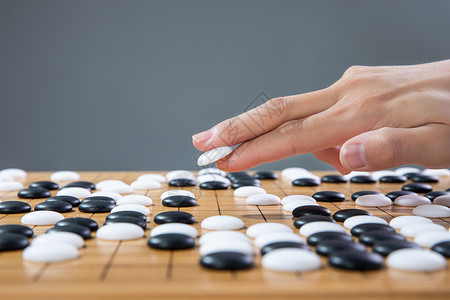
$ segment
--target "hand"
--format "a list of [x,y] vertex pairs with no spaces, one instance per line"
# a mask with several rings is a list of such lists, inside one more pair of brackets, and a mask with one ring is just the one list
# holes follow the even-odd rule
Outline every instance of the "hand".
[[220,146],[240,144],[232,154],[216,163],[219,168],[228,171],[238,171],[251,168],[262,163],[279,160],[293,155],[311,152],[319,159],[330,164],[345,175],[353,170],[371,171],[385,169],[405,164],[417,164],[427,168],[450,168],[450,60],[420,65],[376,67],[356,66],[350,67],[336,83],[325,89],[309,93],[272,99],[260,106],[233,118],[225,120],[209,130],[193,136],[193,144],[198,150],[207,151]]

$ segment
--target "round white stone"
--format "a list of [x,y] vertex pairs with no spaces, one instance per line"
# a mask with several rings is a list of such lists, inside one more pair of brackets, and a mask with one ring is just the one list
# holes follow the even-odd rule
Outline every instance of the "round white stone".
[[112,213],[120,211],[136,211],[142,213],[147,216],[148,215],[150,214],[150,210],[145,206],[138,204],[124,204],[115,207],[111,210],[111,214]]
[[441,195],[443,196],[436,197],[433,202],[435,204],[450,207],[450,195]]
[[0,173],[0,181],[14,181],[14,177],[10,175],[5,173],[5,174]]
[[395,172],[390,170],[383,170],[379,171],[376,171],[371,173],[371,176],[377,180],[384,176],[390,176],[399,175]]
[[400,231],[401,234],[407,237],[415,237],[421,233],[429,231],[446,231],[445,227],[441,225],[433,223],[416,223],[414,224],[409,224],[402,227]]
[[439,177],[443,177],[450,176],[450,170],[448,169],[426,169],[424,170],[423,170],[422,174],[435,176]]
[[258,223],[251,226],[246,230],[246,234],[250,237],[255,238],[259,236],[267,233],[278,232],[292,232],[292,230],[289,226],[279,223],[270,223],[266,222],[264,223]]
[[252,186],[243,186],[234,190],[234,196],[237,197],[247,197],[251,196],[255,194],[265,194],[267,193],[266,190],[260,187]]
[[420,173],[421,171],[420,169],[412,167],[400,167],[402,168],[397,168],[395,171],[397,174],[402,175],[409,173]]
[[346,175],[344,175],[344,179],[345,177],[348,181],[349,180],[354,177],[357,176],[370,176],[371,174],[370,172],[360,171],[352,171],[352,172]]
[[150,233],[151,237],[152,237],[164,234],[182,234],[190,236],[195,239],[198,235],[198,234],[197,230],[192,226],[182,223],[167,223],[165,224],[159,225],[154,228]]
[[345,220],[343,224],[345,228],[351,229],[355,226],[362,224],[369,223],[376,223],[388,225],[387,221],[379,217],[373,216],[366,216],[362,215],[364,216],[354,216],[349,218]]
[[233,148],[228,146],[222,146],[224,147],[219,147],[211,150],[204,153],[198,158],[197,163],[198,166],[203,166],[208,165],[217,161],[225,157],[230,154],[233,150]]
[[80,179],[80,175],[76,172],[72,171],[59,171],[51,174],[50,179],[53,181],[77,181]]
[[175,170],[168,172],[166,175],[167,180],[169,181],[173,179],[192,179],[196,180],[196,179],[195,175],[191,172],[186,170]]
[[126,185],[108,185],[102,188],[102,191],[109,192],[115,192],[121,194],[126,194],[133,193],[133,189],[129,185],[125,184]]
[[249,196],[246,200],[246,204],[251,205],[278,205],[282,202],[278,196],[271,194],[256,194]]
[[211,181],[217,181],[222,182],[228,185],[232,184],[231,183],[231,181],[227,178],[217,174],[207,174],[203,175],[199,175],[197,179],[199,183],[201,183]]
[[414,207],[422,205],[427,205],[431,204],[431,201],[427,198],[423,196],[417,195],[404,195],[396,198],[394,202],[396,205]]
[[144,230],[140,226],[130,223],[114,223],[106,225],[99,228],[96,233],[96,236],[98,239],[115,241],[126,240],[132,240],[142,238],[144,235]]
[[90,190],[84,188],[78,187],[67,187],[60,190],[55,194],[58,196],[72,196],[78,198],[85,198],[90,196],[91,194]]
[[320,259],[318,255],[312,252],[305,249],[284,248],[271,251],[262,257],[262,266],[266,269],[282,272],[302,272],[315,270],[321,268],[322,264]]
[[144,180],[142,181],[149,180],[155,180],[161,183],[167,182],[166,181],[166,177],[160,174],[156,174],[150,173],[149,174],[145,174],[141,175],[137,178],[137,182],[138,181]]
[[195,196],[192,192],[185,190],[169,190],[167,191],[162,193],[160,197],[162,201],[163,200],[170,196],[178,196],[176,195],[188,196],[194,198],[195,198]]
[[153,204],[153,202],[151,198],[143,195],[126,195],[128,196],[124,196],[119,199],[116,204],[118,205],[131,204],[137,204],[145,206],[149,206]]
[[450,232],[444,231],[428,231],[419,234],[414,238],[414,242],[419,245],[423,247],[426,247],[431,248],[435,245],[442,242],[446,241],[450,241]]
[[245,242],[250,243],[250,242],[247,236],[246,236],[242,233],[237,231],[233,231],[228,230],[224,231],[214,231],[203,234],[199,239],[200,246],[207,243],[211,243],[227,239],[237,240]]
[[24,187],[22,183],[15,181],[0,181],[0,191],[17,191],[23,189]]
[[138,180],[131,183],[130,185],[133,190],[143,190],[160,189],[162,186],[160,182],[159,181],[146,179],[147,180]]
[[296,200],[308,200],[315,203],[316,201],[313,197],[305,195],[290,195],[285,197],[281,200],[281,204],[283,205],[289,202]]
[[271,243],[280,242],[296,242],[301,243],[305,242],[303,240],[298,234],[286,232],[273,232],[271,233],[267,233],[259,236],[254,240],[254,244],[258,247],[261,248]]
[[432,223],[432,220],[428,219],[424,217],[416,216],[400,216],[392,219],[389,223],[390,226],[396,229],[400,229],[405,226],[410,224],[425,223]]
[[413,210],[413,214],[416,215],[425,217],[438,218],[445,218],[450,217],[450,208],[442,205],[432,204],[430,205],[424,205],[418,206]]
[[201,222],[201,226],[203,229],[210,230],[236,230],[240,229],[244,227],[244,222],[240,219],[236,217],[232,216],[224,215],[219,215],[217,216],[213,216],[206,218]]
[[282,177],[286,177],[291,174],[308,173],[309,173],[309,171],[303,168],[295,167],[289,167],[291,168],[286,168],[281,171],[281,173]]
[[326,231],[339,232],[346,232],[345,228],[342,225],[330,222],[322,221],[317,221],[315,222],[311,222],[304,225],[300,228],[299,233],[302,235],[307,237],[313,234]]
[[447,265],[446,260],[442,255],[436,252],[428,250],[420,249],[413,249],[401,249],[394,251],[387,256],[386,263],[388,267],[402,270],[411,271],[434,271],[438,270],[445,269]]
[[233,252],[240,253],[248,255],[253,255],[254,251],[253,247],[250,243],[238,240],[228,239],[217,241],[203,244],[200,248],[200,255],[204,256],[212,253],[223,252]]
[[364,195],[357,198],[355,202],[357,205],[370,207],[381,206],[388,206],[392,204],[392,200],[386,196],[382,195],[372,194],[368,194],[370,195]]
[[217,174],[222,176],[226,176],[227,173],[224,171],[217,168],[203,168],[205,169],[201,169],[198,173],[198,175],[213,174]]
[[12,176],[12,180],[17,179],[22,179],[27,177],[27,173],[25,170],[17,168],[8,168],[0,171],[0,177],[3,176],[5,176],[5,178],[11,178]]
[[53,243],[50,244],[34,245],[25,248],[22,254],[23,259],[28,261],[35,262],[43,263],[58,262],[70,260],[75,259],[79,257],[78,249],[74,246],[68,243],[61,243],[59,244]]
[[97,196],[104,196],[112,198],[117,202],[122,196],[118,193],[114,192],[110,192],[101,191],[90,194],[90,197]]
[[103,190],[104,187],[111,185],[115,186],[118,185],[126,185],[126,183],[120,180],[102,180],[96,184],[96,190]]
[[64,219],[63,215],[57,212],[51,211],[36,211],[25,214],[21,219],[21,223],[25,224],[26,225],[53,225],[57,223],[59,221]]
[[47,244],[70,244],[78,248],[80,248],[84,246],[84,242],[83,237],[82,239],[80,235],[70,232],[62,232],[55,231],[40,235],[33,239],[32,244],[32,246],[35,246]]
[[291,212],[296,208],[302,206],[311,205],[315,206],[319,206],[320,205],[316,202],[313,202],[309,200],[304,199],[302,200],[293,200],[288,202],[283,205],[283,210]]

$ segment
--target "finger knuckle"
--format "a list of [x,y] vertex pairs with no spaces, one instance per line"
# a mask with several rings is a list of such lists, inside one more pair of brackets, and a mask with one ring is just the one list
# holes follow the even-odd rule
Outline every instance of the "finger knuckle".
[[381,150],[377,152],[378,157],[373,159],[377,159],[383,162],[395,162],[396,160],[403,151],[404,146],[401,140],[397,138],[393,133],[391,128],[385,127],[378,130],[378,135],[376,140]]
[[273,98],[269,100],[263,105],[261,106],[261,110],[262,109],[270,114],[275,113],[279,116],[285,113],[286,113],[287,109],[288,109],[289,101],[287,98],[283,97],[279,97],[277,98]]
[[303,126],[303,122],[299,120],[294,120],[296,121],[290,121],[281,126],[280,125],[279,132],[280,136],[284,139],[284,141],[290,145],[291,145],[291,148],[292,154],[296,154],[300,152],[297,146],[297,141],[301,139],[301,137]]

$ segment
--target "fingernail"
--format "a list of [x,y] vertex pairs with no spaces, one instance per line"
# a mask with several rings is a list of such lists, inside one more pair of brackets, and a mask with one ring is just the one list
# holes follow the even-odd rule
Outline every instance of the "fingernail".
[[211,129],[194,135],[192,137],[196,142],[200,143],[204,143],[208,141],[212,137],[213,133]]
[[344,164],[345,164],[347,168],[354,170],[360,169],[366,166],[364,149],[364,145],[354,143],[356,144],[349,144],[344,146],[341,151],[343,151]]

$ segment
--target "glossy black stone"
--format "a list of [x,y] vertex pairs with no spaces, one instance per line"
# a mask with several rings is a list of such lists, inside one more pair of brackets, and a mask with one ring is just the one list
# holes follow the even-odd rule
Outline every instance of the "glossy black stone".
[[248,178],[252,179],[253,178],[248,172],[244,171],[240,172],[231,172],[226,175],[226,177],[232,181],[239,178]]
[[347,181],[347,180],[344,176],[340,175],[326,175],[321,178],[321,180],[322,182],[327,183],[346,183]]
[[103,213],[110,212],[115,206],[115,204],[111,203],[112,202],[101,200],[88,200],[84,199],[80,204],[78,208],[80,212],[87,213]]
[[292,185],[297,186],[318,186],[320,185],[320,181],[316,179],[312,178],[297,178],[292,181]]
[[106,220],[109,220],[126,216],[138,218],[146,222],[147,220],[147,216],[144,214],[140,212],[134,211],[120,211],[109,214],[106,218]]
[[192,179],[184,178],[176,178],[178,179],[173,179],[168,182],[169,186],[176,187],[191,187],[196,185],[196,181]]
[[423,195],[432,201],[434,201],[434,199],[440,196],[446,195],[450,195],[450,193],[446,191],[431,191],[433,192],[425,193],[427,194]]
[[329,202],[341,202],[345,200],[345,195],[339,192],[333,191],[321,191],[313,194],[312,196],[316,201]]
[[409,191],[393,191],[388,193],[385,195],[393,201],[397,198],[404,195],[417,195],[417,193]]
[[333,218],[334,220],[339,222],[343,222],[347,219],[354,216],[361,215],[365,215],[372,216],[372,213],[369,212],[365,210],[359,209],[342,209],[344,210],[340,210],[333,214]]
[[95,190],[95,184],[91,182],[87,181],[74,181],[76,182],[72,182],[66,185],[65,187],[79,187],[84,188],[90,190]]
[[253,181],[240,181],[238,182],[234,182],[231,184],[231,188],[234,189],[235,189],[246,186],[255,186],[260,187],[260,183]]
[[320,215],[306,215],[296,219],[294,222],[294,226],[297,228],[299,228],[308,223],[313,222],[320,221],[331,222],[335,223],[335,221],[329,217],[328,216]]
[[147,243],[149,247],[157,249],[168,250],[174,250],[187,249],[195,247],[195,239],[190,236],[182,234],[162,234],[149,238]]
[[91,230],[88,228],[84,226],[75,224],[69,224],[67,225],[62,225],[56,226],[47,230],[46,232],[71,232],[77,234],[83,238],[83,239],[87,239],[91,238]]
[[331,215],[331,211],[327,208],[322,206],[312,205],[306,205],[295,208],[292,212],[292,215],[297,218],[300,217],[312,215],[329,216]]
[[408,172],[410,173],[405,173],[402,175],[409,179],[414,176],[419,174],[421,173],[413,172]]
[[7,251],[23,249],[29,246],[29,238],[24,235],[17,233],[6,232],[4,233],[0,233],[0,252],[3,251]]
[[39,187],[42,188],[49,190],[57,190],[59,189],[59,185],[57,183],[50,181],[37,181],[32,183],[28,186],[31,188]]
[[352,194],[351,197],[352,200],[355,200],[361,196],[366,195],[370,195],[374,194],[383,195],[382,193],[375,191],[368,191],[364,190],[362,191],[358,191]]
[[366,224],[361,224],[354,226],[351,230],[351,234],[354,236],[358,237],[361,235],[371,231],[380,231],[391,232],[395,232],[394,228],[389,226],[389,225],[377,223],[364,223]]
[[75,207],[79,206],[80,202],[80,201],[77,197],[71,196],[54,196],[47,199],[46,198],[46,202],[57,201],[63,201],[69,203],[74,207]]
[[90,196],[86,198],[82,201],[96,201],[101,200],[99,201],[104,201],[108,202],[112,204],[116,204],[116,200],[114,198],[106,196]]
[[154,217],[154,222],[157,224],[176,223],[180,223],[191,224],[195,223],[195,219],[193,215],[187,212],[177,211],[169,211],[165,212],[162,212],[158,214]]
[[309,247],[306,244],[294,242],[274,242],[276,243],[271,243],[266,245],[263,247],[262,247],[260,251],[261,255],[264,255],[271,251],[282,248],[291,248],[308,249],[309,251]]
[[372,248],[372,251],[381,255],[386,256],[390,254],[392,252],[399,249],[408,248],[421,248],[420,246],[414,243],[403,240],[386,240],[375,243]]
[[19,198],[28,199],[33,199],[46,198],[51,196],[51,195],[50,191],[44,188],[36,187],[35,188],[31,188],[23,189],[18,192],[18,196]]
[[257,179],[266,180],[270,180],[277,179],[278,177],[278,176],[275,172],[271,171],[257,171],[253,176],[253,178]]
[[202,189],[211,190],[217,190],[226,189],[228,188],[228,184],[222,181],[207,181],[202,183],[198,186]]
[[325,241],[338,240],[345,241],[349,241],[353,242],[354,241],[353,237],[346,233],[340,232],[321,232],[310,235],[307,239],[307,243],[312,246],[314,246]]
[[395,232],[393,232],[382,230],[376,230],[372,231],[369,231],[359,235],[359,242],[364,244],[368,246],[371,246],[378,242],[389,240],[395,240],[406,241],[406,238],[402,235]]
[[26,226],[18,224],[3,224],[5,225],[0,225],[0,234],[5,233],[12,233],[21,234],[29,238],[31,238],[32,237],[34,233],[32,229]]
[[369,184],[376,183],[376,179],[374,177],[366,175],[359,175],[352,177],[350,180],[351,183],[364,184]]
[[200,262],[202,266],[207,268],[221,270],[238,270],[245,269],[249,268],[253,266],[253,258],[249,255],[244,254],[235,252],[216,252],[218,253],[213,253],[206,255],[201,258]]
[[140,218],[133,217],[127,216],[124,216],[115,218],[107,220],[106,219],[105,225],[115,223],[131,223],[139,226],[145,230],[147,226],[147,223]]
[[3,214],[14,214],[27,212],[31,211],[31,207],[28,203],[21,201],[3,201],[5,202],[0,202],[0,213]]
[[332,240],[330,241],[325,241],[320,243],[315,246],[316,253],[323,256],[328,256],[334,252],[351,250],[352,251],[360,251],[364,252],[366,251],[366,247],[362,244],[353,242],[353,241]]
[[63,201],[46,201],[40,203],[35,206],[34,210],[37,211],[43,210],[48,211],[53,211],[61,213],[71,212],[73,208],[71,204],[67,202]]
[[427,193],[432,191],[432,186],[428,184],[424,183],[409,183],[404,185],[403,185],[401,189],[404,191],[410,191],[418,193]]
[[98,229],[98,223],[94,220],[88,218],[80,217],[74,217],[70,218],[67,218],[57,222],[54,227],[62,226],[71,225],[71,224],[80,225],[90,229],[92,231],[94,231]]
[[435,183],[439,182],[439,177],[430,175],[422,174],[419,173],[410,177],[410,178],[413,182],[424,183]]
[[431,250],[435,251],[439,253],[448,258],[450,257],[450,241],[443,241],[445,242],[441,242],[432,246]]
[[379,181],[383,183],[403,183],[407,181],[408,180],[405,176],[399,175],[386,175],[379,178]]
[[448,192],[450,192],[450,188],[449,188],[445,190]]
[[197,205],[197,201],[193,197],[181,195],[173,195],[175,196],[170,196],[163,199],[162,201],[162,205],[168,207],[190,207],[195,206]]
[[383,265],[383,258],[381,255],[374,253],[359,251],[339,251],[330,254],[328,258],[328,262],[331,266],[342,269],[351,270],[358,270],[362,271],[367,270],[373,270],[380,269]]

